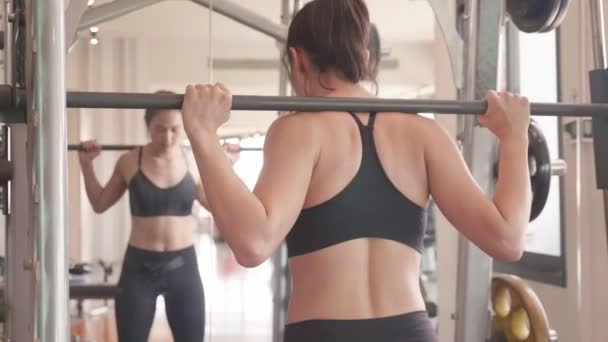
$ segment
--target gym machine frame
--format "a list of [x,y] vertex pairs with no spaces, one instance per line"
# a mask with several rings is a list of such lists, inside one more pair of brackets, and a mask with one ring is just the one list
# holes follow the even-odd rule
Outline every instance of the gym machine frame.
[[[463,70],[463,86],[458,98],[469,100],[482,97],[488,89],[497,89],[499,38],[503,21],[504,1],[467,0],[465,4],[465,12],[463,32],[464,39]],[[455,335],[454,342],[485,341],[490,334],[490,318],[489,301],[491,289],[492,259],[460,234],[458,246],[458,265],[456,289]],[[459,117],[464,129],[461,136],[463,155],[471,173],[487,194],[493,190],[492,172],[488,167],[488,160],[496,160],[496,140],[490,132],[477,126],[475,117]],[[474,289],[470,284],[476,284]]]
[[[291,294],[287,249],[285,243],[282,243],[272,257],[273,271],[271,279],[273,291],[273,306],[272,329],[272,342],[283,342],[284,330],[287,318],[287,311],[288,301]],[[299,9],[299,3],[294,0],[291,7],[290,0],[281,0],[281,22],[286,28],[291,21],[293,16]],[[280,62],[279,77],[279,96],[287,96],[290,90],[288,69]],[[285,37],[281,40],[277,38],[277,46],[279,50],[283,49],[287,34],[285,32]]]
[[5,123],[10,123],[8,132],[9,158],[14,169],[14,174],[10,185],[4,187],[9,197],[7,236],[7,327],[3,341],[69,341],[69,328],[68,274],[67,270],[66,173],[67,166],[65,96],[65,65],[64,0],[13,0],[6,3],[7,36],[5,54],[6,82],[12,86],[25,89],[24,102],[18,112],[3,113]]
[[[25,239],[19,244],[9,236],[9,279],[24,277],[10,307],[10,315],[14,315],[17,307],[23,306],[24,314],[18,322],[15,315],[9,323],[9,339],[17,341],[69,341],[69,323],[67,273],[66,172],[66,107],[109,108],[158,108],[175,109],[181,107],[182,95],[97,93],[69,92],[66,97],[64,76],[65,65],[64,0],[14,0],[19,7],[9,9],[27,30],[18,37],[24,41],[27,53],[17,58],[11,53],[5,64],[23,63],[27,77],[22,85],[27,94],[13,82],[0,89],[0,106],[3,111],[3,121],[13,123],[11,148],[16,174],[12,181],[20,196],[13,196],[15,212],[11,216],[11,231]],[[393,99],[344,99],[244,96],[234,96],[233,110],[323,111],[367,111],[428,112],[458,114],[482,114],[486,108],[484,102],[471,100],[481,96],[480,91],[497,85],[472,87],[481,70],[474,70],[471,62],[479,47],[476,34],[483,33],[482,39],[495,39],[496,9],[502,2],[492,4],[471,0],[467,10],[469,20],[467,34],[469,64],[466,70],[466,101],[399,100]],[[475,336],[487,337],[487,327],[479,322],[489,322],[487,287],[491,266],[487,256],[475,260],[472,245],[461,243],[461,255],[468,270],[458,270],[465,282],[459,281],[459,288],[471,283],[472,266],[481,264],[485,269],[481,274],[483,289],[481,299],[473,298],[470,291],[459,290],[463,312],[457,312],[457,341],[479,340]],[[532,110],[535,115],[593,116],[604,119],[608,116],[608,104],[581,105],[577,104],[532,104]],[[487,165],[486,152],[465,147],[465,157],[474,175],[487,190],[490,182],[489,171],[476,163],[483,160]],[[473,128],[473,116],[469,116],[464,137],[465,146],[476,148],[486,145],[479,129]],[[27,297],[29,285],[33,286],[35,296]],[[33,223],[19,221],[29,216]],[[494,58],[495,51],[487,52],[489,58]],[[23,246],[24,250],[10,250],[18,246]],[[488,25],[488,30],[481,30],[482,25]],[[488,13],[494,14],[491,18],[486,18]],[[14,229],[18,225],[27,229]],[[24,206],[17,206],[18,199]],[[10,46],[5,51],[13,51]]]

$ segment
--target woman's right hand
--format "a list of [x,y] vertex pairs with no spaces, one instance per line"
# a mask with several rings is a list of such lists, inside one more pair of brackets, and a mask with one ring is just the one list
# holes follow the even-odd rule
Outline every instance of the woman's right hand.
[[90,163],[100,154],[101,150],[101,145],[98,144],[96,140],[88,140],[90,141],[85,141],[81,143],[81,149],[79,152],[79,157],[81,164]]
[[530,115],[530,104],[527,98],[515,95],[507,92],[497,93],[494,91],[489,91],[486,96],[487,106],[487,112],[483,115],[479,116],[479,121],[480,125],[487,128],[495,134],[500,141],[512,139],[522,139],[527,140]]

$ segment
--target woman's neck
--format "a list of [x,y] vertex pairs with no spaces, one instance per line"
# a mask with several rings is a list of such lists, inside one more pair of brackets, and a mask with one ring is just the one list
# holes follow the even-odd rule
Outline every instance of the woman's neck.
[[149,143],[146,147],[150,155],[155,158],[164,158],[171,159],[178,155],[180,153],[180,149],[179,145],[177,145],[169,147],[157,146],[151,143]]
[[347,81],[331,72],[328,72],[315,77],[317,79],[308,90],[308,96],[317,97],[371,97],[372,95],[358,83],[354,83]]

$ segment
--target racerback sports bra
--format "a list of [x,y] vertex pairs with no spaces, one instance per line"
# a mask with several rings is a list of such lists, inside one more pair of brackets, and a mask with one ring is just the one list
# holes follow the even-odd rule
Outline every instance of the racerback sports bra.
[[370,113],[369,123],[366,127],[355,114],[350,113],[359,127],[362,144],[362,159],[358,172],[348,185],[334,197],[318,205],[303,209],[286,238],[289,257],[299,256],[350,240],[361,238],[383,238],[400,242],[421,252],[426,222],[426,209],[417,205],[400,192],[389,179],[382,166],[376,150],[373,135],[373,130],[376,113]]

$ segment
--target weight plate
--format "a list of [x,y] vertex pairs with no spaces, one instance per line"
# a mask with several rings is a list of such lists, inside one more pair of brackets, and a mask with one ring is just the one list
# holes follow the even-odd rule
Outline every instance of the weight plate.
[[[528,153],[528,163],[532,193],[533,193],[530,222],[537,218],[545,207],[550,189],[552,175],[551,164],[551,160],[546,139],[542,131],[537,122],[531,119],[530,125],[528,129],[528,138],[529,142]],[[495,180],[497,180],[499,168],[498,162],[494,162],[493,171]]]
[[528,150],[529,160],[535,164],[530,168],[535,172],[530,176],[533,195],[530,222],[537,218],[545,207],[548,197],[550,189],[552,175],[551,168],[551,160],[546,139],[537,121],[531,120],[528,132],[529,145]]
[[558,16],[562,2],[561,0],[507,0],[507,10],[513,23],[522,31],[528,33],[542,32],[551,26]]
[[561,0],[560,8],[556,17],[552,24],[543,30],[542,32],[549,32],[554,30],[560,26],[564,19],[568,11],[569,5],[569,0]]

